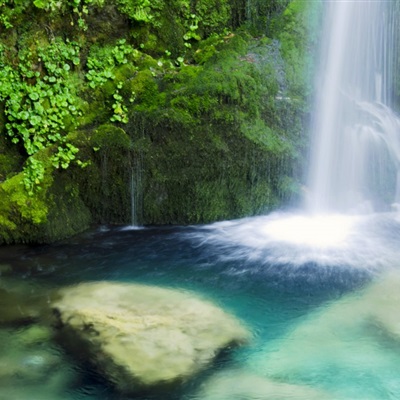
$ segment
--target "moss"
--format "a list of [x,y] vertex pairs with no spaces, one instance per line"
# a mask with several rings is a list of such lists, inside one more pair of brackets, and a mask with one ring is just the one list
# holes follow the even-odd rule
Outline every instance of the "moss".
[[115,126],[111,124],[104,124],[97,128],[92,135],[91,142],[92,146],[97,148],[103,152],[108,152],[112,153],[121,150],[127,150],[131,147],[131,142],[129,137],[123,129]]
[[122,82],[126,83],[127,81],[129,82],[136,75],[137,71],[137,67],[136,67],[132,64],[124,64],[115,69],[114,73],[115,77],[114,80],[118,82]]
[[147,54],[142,53],[140,58],[137,60],[136,61],[138,67],[142,69],[158,69],[158,61],[154,59],[154,58]]
[[231,13],[231,7],[230,2],[226,1],[218,0],[204,0],[200,1],[196,1],[194,8],[194,13],[199,19],[199,33],[202,38],[206,38],[213,33],[218,32],[222,32],[227,26],[230,19]]
[[[306,13],[299,0],[293,0],[289,6],[286,0],[261,1],[225,0],[159,0],[151,2],[120,0],[105,0],[102,5],[90,5],[84,18],[87,30],[79,28],[77,12],[69,13],[68,3],[59,3],[60,8],[53,12],[36,9],[30,2],[21,2],[18,10],[7,9],[17,26],[0,40],[8,46],[5,56],[17,69],[17,49],[30,49],[35,56],[39,45],[75,40],[79,45],[79,64],[69,61],[70,73],[60,84],[69,88],[82,115],[66,121],[62,134],[79,149],[80,160],[91,162],[84,170],[72,165],[68,171],[48,172],[42,191],[29,198],[24,191],[19,172],[27,156],[21,147],[8,145],[0,139],[0,180],[6,179],[0,186],[0,235],[3,241],[51,241],[84,229],[90,222],[130,223],[133,196],[141,224],[150,224],[203,222],[256,214],[277,206],[288,200],[296,188],[294,177],[299,175],[303,142],[306,78],[303,73],[307,66],[303,61],[306,32],[304,28]],[[104,84],[89,86],[87,57],[95,57],[100,61],[94,69],[110,68],[115,78],[109,77]],[[130,116],[128,124],[110,124],[117,89]],[[126,39],[120,47],[131,47],[124,62],[117,62],[112,52],[121,39]],[[77,123],[80,131],[67,135],[75,130],[73,122]],[[270,38],[250,36],[267,34]],[[241,24],[242,29],[231,33]]]
[[[36,235],[38,225],[45,223],[47,219],[48,206],[46,200],[46,191],[47,187],[33,196],[28,195],[23,184],[23,174],[21,173],[7,180],[0,185],[0,243],[8,243],[22,241],[29,241],[32,237]],[[50,179],[47,179],[46,186],[50,185]]]
[[92,221],[92,217],[89,210],[82,200],[77,183],[72,180],[73,173],[57,172],[54,177],[54,181],[48,192],[46,200],[48,208],[46,223],[40,225],[36,237],[33,238],[35,242],[47,243],[66,238],[74,235],[87,229]]
[[129,81],[124,85],[122,93],[129,99],[131,95],[135,100],[136,107],[139,107],[143,109],[151,109],[162,106],[163,100],[163,96],[159,96],[159,90],[157,82],[150,69],[147,69],[140,71]]
[[203,64],[207,61],[214,55],[217,53],[217,49],[218,45],[224,44],[224,40],[227,40],[232,34],[223,36],[214,34],[199,43],[195,52],[193,56],[194,59],[197,64]]
[[53,172],[50,161],[51,149],[47,149],[36,154],[35,158],[44,163],[45,173],[39,187],[32,194],[28,194],[24,184],[24,172],[15,173],[0,184],[0,244],[7,243],[30,242],[50,242],[73,235],[87,228],[91,219],[89,211],[80,199],[78,187],[68,180],[68,173]]
[[285,61],[286,76],[290,87],[292,96],[296,96],[303,97],[310,94],[314,63],[312,58],[310,49],[314,49],[317,40],[316,33],[321,4],[320,2],[305,2],[301,0],[293,0],[288,5],[282,14],[275,22],[275,31],[274,36],[277,37],[281,44],[281,53]]
[[[203,222],[255,214],[273,208],[292,195],[292,187],[286,183],[292,173],[296,156],[294,139],[281,123],[287,112],[275,98],[280,87],[273,64],[264,61],[270,59],[270,50],[247,38],[233,36],[219,47],[217,55],[202,67],[188,66],[164,80],[159,90],[165,93],[165,102],[162,109],[142,109],[135,104],[131,110],[128,128],[132,138],[136,156],[142,160],[143,218],[144,223],[184,223]],[[150,139],[144,147],[137,146],[144,134]]]
[[[71,179],[77,183],[81,197],[90,210],[92,215],[92,221],[99,223],[114,223],[129,222],[131,213],[130,206],[130,194],[129,189],[132,166],[132,159],[131,155],[132,143],[130,138],[123,129],[110,124],[104,124],[90,132],[81,132],[78,139],[81,143],[82,152],[90,158],[91,162],[83,171],[77,169],[73,170]],[[86,150],[82,138],[90,136],[90,140],[86,145]]]
[[0,244],[21,242],[48,243],[71,236],[88,228],[91,221],[91,214],[80,198],[77,187],[63,178],[58,177],[47,190],[43,190],[34,196],[27,196],[22,183],[22,173],[0,184]]
[[23,158],[18,151],[18,147],[10,145],[4,136],[0,136],[0,183],[4,181],[8,178],[15,174],[22,169]]
[[[273,183],[267,171],[275,162],[270,161],[270,167],[266,167],[267,154],[239,135],[232,126],[225,125],[226,134],[222,134],[224,127],[220,127],[219,135],[212,133],[213,128],[189,127],[185,125],[171,127],[171,122],[164,121],[162,131],[155,137],[148,155],[143,155],[147,172],[143,179],[145,183],[143,207],[144,220],[149,223],[181,223],[206,222],[255,214],[267,210],[279,203],[279,195],[273,190]],[[178,130],[181,134],[177,135]]]
[[122,37],[129,37],[129,20],[119,12],[113,1],[105,1],[103,6],[95,7],[90,7],[88,15],[86,18],[86,23],[88,27],[83,38],[84,43],[95,43],[104,45],[105,44],[114,42]]

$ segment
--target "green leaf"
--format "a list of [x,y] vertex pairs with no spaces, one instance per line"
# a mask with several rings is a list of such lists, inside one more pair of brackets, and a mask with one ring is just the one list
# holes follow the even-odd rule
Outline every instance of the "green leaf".
[[19,114],[19,118],[21,118],[23,120],[28,120],[30,115],[29,116],[29,112],[27,111],[21,111]]
[[37,102],[36,104],[35,102],[35,109],[38,114],[43,114],[44,112],[44,108],[41,104]]
[[29,120],[31,124],[31,125],[35,126],[39,124],[40,124],[40,123],[42,119],[39,115],[33,115]]
[[31,100],[35,101],[39,99],[39,94],[36,92],[31,92],[33,93],[29,93],[29,96]]
[[44,0],[36,0],[33,2],[36,7],[40,9],[42,9],[46,8],[46,3],[48,3]]

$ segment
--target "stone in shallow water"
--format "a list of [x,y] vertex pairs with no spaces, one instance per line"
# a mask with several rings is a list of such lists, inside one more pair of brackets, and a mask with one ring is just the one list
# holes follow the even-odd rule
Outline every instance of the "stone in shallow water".
[[50,291],[48,287],[34,283],[25,279],[19,279],[0,276],[0,325],[24,325],[38,320],[45,316],[49,311]]
[[332,399],[326,392],[306,386],[287,383],[276,381],[246,372],[238,371],[227,371],[229,372],[220,373],[205,382],[195,399],[200,400],[328,400]]
[[399,274],[392,273],[387,275],[369,288],[366,292],[365,297],[368,301],[367,308],[370,319],[372,323],[388,335],[397,340],[400,340],[400,278]]
[[46,327],[32,325],[23,329],[0,328],[0,400],[47,399],[59,399],[62,392],[72,385],[76,375],[74,368],[65,358],[61,349],[49,342],[51,331]]
[[400,304],[400,277],[397,273],[382,277],[362,290],[325,305],[301,319],[299,323],[294,323],[284,336],[265,344],[265,347],[248,359],[248,367],[252,370],[275,379],[290,382],[317,382],[322,386],[332,389],[331,393],[337,399],[369,399],[386,398],[386,393],[393,385],[396,396],[400,396],[400,382],[397,371],[400,360],[397,343],[393,340],[387,340],[389,336],[400,338],[399,316]]
[[47,326],[37,324],[33,324],[19,330],[18,334],[16,337],[21,346],[32,346],[43,343],[52,341],[53,331]]
[[82,343],[91,360],[105,376],[113,382],[120,391],[133,391],[139,386],[149,386],[169,383],[186,379],[204,368],[221,349],[240,343],[248,339],[250,335],[247,329],[236,319],[211,303],[200,298],[189,292],[136,284],[129,284],[106,282],[82,283],[59,291],[61,297],[53,306],[61,321],[65,332]]

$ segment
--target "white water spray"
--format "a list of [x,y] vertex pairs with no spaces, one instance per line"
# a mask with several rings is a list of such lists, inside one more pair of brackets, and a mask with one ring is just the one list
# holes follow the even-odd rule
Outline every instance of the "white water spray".
[[317,93],[313,132],[312,155],[309,182],[308,210],[314,213],[329,212],[360,213],[388,210],[392,203],[398,203],[397,175],[400,168],[400,120],[390,108],[392,104],[391,87],[395,52],[393,7],[393,2],[383,1],[365,1],[359,0],[343,1],[337,0],[325,2],[323,33],[321,44],[319,68],[316,85]]

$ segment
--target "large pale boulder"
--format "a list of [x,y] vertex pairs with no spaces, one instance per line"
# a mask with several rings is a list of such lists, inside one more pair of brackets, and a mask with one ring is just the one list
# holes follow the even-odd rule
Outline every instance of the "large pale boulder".
[[236,319],[211,303],[185,291],[142,285],[104,282],[82,284],[64,289],[60,292],[61,298],[52,305],[61,320],[62,326],[84,345],[85,350],[98,369],[122,391],[132,391],[141,386],[164,384],[186,379],[206,366],[221,349],[245,341],[249,336],[247,329]]

